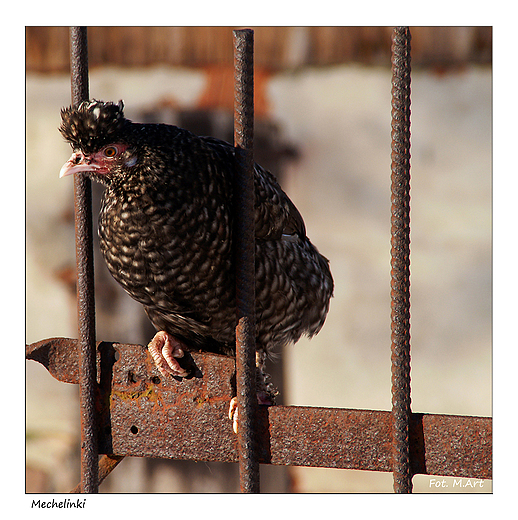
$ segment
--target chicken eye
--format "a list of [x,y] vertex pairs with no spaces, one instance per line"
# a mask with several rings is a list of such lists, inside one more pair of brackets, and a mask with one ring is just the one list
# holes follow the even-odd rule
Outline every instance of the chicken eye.
[[104,155],[107,157],[111,158],[116,156],[117,154],[117,148],[113,146],[109,146],[104,149]]

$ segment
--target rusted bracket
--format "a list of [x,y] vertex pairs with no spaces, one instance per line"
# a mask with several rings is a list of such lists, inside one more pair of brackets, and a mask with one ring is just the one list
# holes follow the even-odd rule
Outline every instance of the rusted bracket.
[[[102,342],[97,345],[97,391],[96,406],[99,418],[99,453],[108,454],[208,461],[238,462],[237,439],[227,415],[230,400],[235,394],[235,360],[221,355],[192,352],[183,361],[193,374],[187,378],[163,378],[155,367],[151,357],[144,346]],[[260,406],[258,416],[259,461],[268,464],[322,467],[392,472],[392,413],[387,411],[288,406]],[[492,479],[492,418],[412,413],[410,428],[410,456],[413,474],[423,474]],[[57,380],[78,384],[79,370],[77,340],[53,337],[27,346],[26,357],[42,363]]]

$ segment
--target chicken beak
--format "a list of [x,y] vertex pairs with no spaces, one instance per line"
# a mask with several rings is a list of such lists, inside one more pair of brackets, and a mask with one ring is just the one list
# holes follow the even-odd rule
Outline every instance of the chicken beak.
[[66,163],[61,168],[59,176],[60,178],[82,172],[93,172],[99,170],[100,166],[96,164],[89,161],[82,153],[78,152],[74,152]]

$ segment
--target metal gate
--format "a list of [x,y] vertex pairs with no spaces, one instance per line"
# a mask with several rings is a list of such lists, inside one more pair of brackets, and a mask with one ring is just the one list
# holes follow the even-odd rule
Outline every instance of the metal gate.
[[[492,476],[492,418],[413,413],[411,409],[410,384],[410,35],[409,28],[394,28],[392,39],[392,128],[391,231],[392,411],[380,411],[292,406],[259,407],[255,397],[254,280],[253,187],[253,30],[234,31],[234,54],[235,76],[234,144],[238,151],[240,167],[236,182],[238,229],[236,240],[238,313],[236,332],[236,360],[212,354],[191,352],[188,357],[193,369],[192,376],[180,382],[159,377],[151,359],[143,346],[95,341],[91,188],[90,179],[76,174],[74,181],[79,339],[56,338],[44,340],[27,346],[25,357],[41,362],[57,380],[80,384],[81,432],[81,482],[74,492],[97,493],[99,484],[124,456],[154,457],[239,463],[241,491],[259,492],[259,463],[393,472],[395,493],[412,492],[412,477],[416,474],[488,479]],[[71,34],[72,104],[89,99],[87,41],[86,27],[72,27]],[[237,394],[241,425],[238,434],[234,434],[227,413],[229,401]]]

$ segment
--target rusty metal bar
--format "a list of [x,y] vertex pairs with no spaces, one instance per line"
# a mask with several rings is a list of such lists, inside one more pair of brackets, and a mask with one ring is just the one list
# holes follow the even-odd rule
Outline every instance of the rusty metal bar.
[[255,195],[254,186],[253,138],[254,120],[253,31],[249,29],[233,31],[234,51],[235,94],[234,107],[234,144],[236,148],[237,168],[234,185],[235,209],[236,291],[237,317],[236,340],[236,381],[239,423],[237,436],[238,442],[240,480],[241,492],[258,493],[260,489],[259,461],[257,456],[256,427],[255,421],[258,407],[256,389],[255,340],[255,229],[254,206]]
[[[99,467],[98,482],[99,486],[106,478],[125,457],[123,456],[108,454],[102,456],[99,462]],[[81,493],[83,492],[81,483],[74,488],[70,493]]]
[[412,489],[412,466],[410,447],[411,397],[410,395],[410,79],[410,32],[408,27],[398,27],[393,30],[392,41],[392,124],[391,227],[391,290],[392,396],[393,431],[393,458],[394,492],[399,493],[410,493]]
[[[234,394],[235,363],[232,358],[206,353],[191,353],[186,360],[194,376],[180,380],[162,378],[147,350],[143,346],[101,342],[97,344],[99,432],[99,453],[204,461],[238,462],[237,439],[227,415],[230,400]],[[392,472],[392,442],[393,414],[389,411],[381,411],[289,406],[258,407],[257,432],[259,462],[267,464],[323,467]],[[421,474],[492,479],[492,418],[412,413],[410,418],[409,437],[413,474]],[[26,356],[43,364],[56,379],[70,383],[79,382],[79,346],[75,339],[55,338],[28,345]]]
[[[80,345],[80,404],[81,426],[81,486],[84,493],[98,493],[98,452],[95,401],[96,370],[95,361],[95,321],[92,212],[92,200],[91,181],[85,175],[75,174],[74,180],[75,227],[76,247],[78,326],[78,334]],[[70,32],[71,58],[71,85],[72,103],[76,105],[89,98],[88,73],[87,27],[71,27]]]

